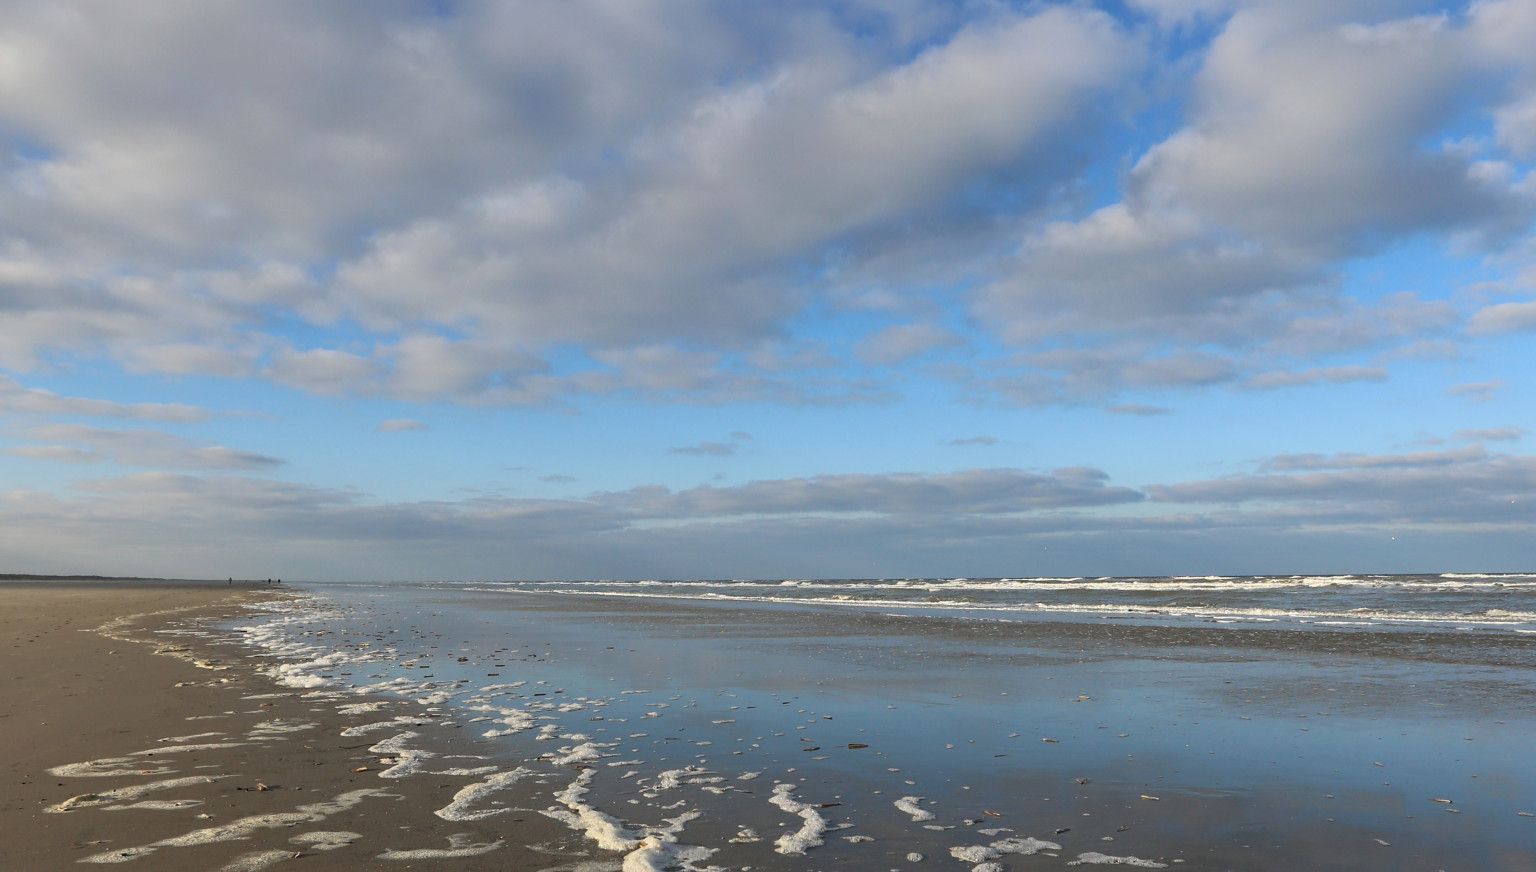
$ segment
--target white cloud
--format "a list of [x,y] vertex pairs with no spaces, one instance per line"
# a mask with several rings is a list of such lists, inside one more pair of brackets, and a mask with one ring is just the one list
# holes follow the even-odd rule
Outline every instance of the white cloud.
[[[49,350],[111,356],[143,372],[263,377],[321,394],[355,390],[406,397],[535,402],[583,382],[542,378],[537,355],[562,342],[610,356],[675,345],[743,351],[775,339],[816,289],[797,277],[835,248],[840,264],[883,256],[884,241],[917,231],[934,239],[960,234],[991,206],[957,200],[957,190],[983,180],[1025,204],[1041,202],[1081,153],[1079,134],[1099,115],[1093,97],[1123,89],[1143,53],[1129,33],[1106,15],[1072,8],[985,12],[962,24],[953,10],[870,11],[886,22],[876,39],[816,6],[761,14],[749,8],[572,3],[516,10],[470,4],[441,15],[405,8],[336,9],[265,7],[71,13],[65,4],[20,2],[0,13],[0,51],[9,59],[0,86],[0,116],[23,149],[0,165],[0,304],[11,310],[0,331],[0,366],[31,368]],[[287,350],[271,315],[294,317],[314,330],[357,321],[379,346]]]
[[363,389],[383,370],[376,361],[361,355],[335,349],[319,349],[301,350],[285,349],[274,354],[266,371],[267,376],[280,383],[321,394],[336,394]]
[[[272,5],[107,10],[25,0],[0,9],[0,229],[0,368],[32,371],[60,356],[111,359],[139,373],[263,378],[307,391],[477,403],[555,403],[585,394],[653,394],[666,401],[869,402],[889,397],[891,387],[856,376],[801,377],[851,362],[876,371],[964,341],[935,323],[969,306],[977,327],[1028,353],[1089,341],[1141,343],[1144,357],[1110,379],[1096,369],[1013,376],[1011,394],[1082,399],[1141,384],[1219,385],[1252,370],[1315,368],[1319,356],[1435,338],[1458,320],[1449,304],[1391,295],[1375,305],[1344,300],[1343,266],[1412,238],[1447,244],[1468,255],[1494,252],[1530,227],[1536,183],[1523,169],[1536,90],[1530,10],[1515,0],[1481,1],[1451,15],[1402,16],[1402,4],[1142,0],[1124,21],[1079,4],[1004,6],[913,3],[843,12],[822,5],[606,4],[319,7]],[[1173,132],[1127,156],[1114,202],[1103,203],[1082,168],[1102,155],[1104,127],[1135,131],[1146,121]],[[831,348],[798,334],[805,318],[843,309],[877,309],[899,324]],[[1473,317],[1475,337],[1525,324],[1519,311],[1494,305]],[[1234,359],[1230,372],[1158,372],[1195,360]],[[1464,136],[1468,119],[1493,125],[1486,138]]]
[[1026,231],[1011,270],[983,287],[976,310],[1006,338],[1024,346],[1073,335],[1151,337],[1166,345],[1216,343],[1302,357],[1424,337],[1456,321],[1449,305],[1401,295],[1370,307],[1341,300],[1341,271],[1351,260],[1429,232],[1466,250],[1499,251],[1524,232],[1536,210],[1536,193],[1506,161],[1457,146],[1434,144],[1463,119],[1488,81],[1529,60],[1485,52],[1487,4],[1466,20],[1438,16],[1393,18],[1365,3],[1238,4],[1212,41],[1194,81],[1183,126],[1140,156],[1125,177],[1122,200],[1088,214]]

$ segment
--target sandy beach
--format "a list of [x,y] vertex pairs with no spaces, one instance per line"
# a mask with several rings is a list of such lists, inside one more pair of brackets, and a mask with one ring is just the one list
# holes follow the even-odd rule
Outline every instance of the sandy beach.
[[[188,650],[187,639],[155,634],[170,624],[244,613],[244,603],[278,598],[270,587],[137,583],[0,583],[0,644],[5,652],[6,707],[0,719],[0,747],[5,747],[5,780],[0,799],[0,869],[47,870],[121,861],[155,870],[255,870],[295,860],[314,870],[372,868],[380,853],[422,851],[427,856],[393,859],[389,868],[507,869],[556,865],[526,848],[557,827],[543,817],[506,822],[492,835],[471,824],[442,820],[430,811],[448,804],[466,779],[416,779],[405,792],[378,778],[380,756],[366,750],[379,739],[343,737],[346,727],[382,717],[376,713],[348,716],[275,685],[252,667],[220,652]],[[483,847],[494,844],[495,860],[486,859]]]

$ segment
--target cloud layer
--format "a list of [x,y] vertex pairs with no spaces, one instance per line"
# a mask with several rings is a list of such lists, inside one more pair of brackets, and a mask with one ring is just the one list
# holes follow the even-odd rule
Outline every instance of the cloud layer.
[[[879,307],[895,319],[833,347],[834,359],[880,372],[968,340],[933,316],[936,303],[984,337],[1027,353],[1006,360],[1007,376],[960,381],[1016,403],[1083,401],[1151,386],[1308,384],[1268,372],[1348,373],[1307,359],[1451,331],[1484,337],[1532,328],[1528,298],[1460,310],[1409,299],[1352,302],[1337,283],[1344,265],[1424,234],[1469,253],[1509,252],[1530,231],[1536,65],[1525,51],[1536,31],[1524,3],[1496,0],[1446,10],[1415,3],[1210,4],[1209,43],[1181,54],[1171,46],[1187,19],[1161,6],[1118,17],[1073,5],[965,10],[948,5],[790,4],[770,14],[746,4],[457,4],[447,10],[401,3],[323,9],[280,5],[81,8],[39,0],[9,4],[0,16],[0,311],[0,367],[30,371],[63,354],[110,360],[138,372],[262,378],[306,391],[512,404],[624,392],[712,402],[739,396],[778,402],[859,401],[882,393],[847,373],[807,374],[804,355],[776,353],[803,317]],[[1094,207],[1078,192],[1108,155],[1099,144],[1129,139],[1131,159],[1114,202]],[[1061,341],[1104,343],[1094,374],[1049,355]],[[1142,143],[1138,126],[1169,133]],[[935,301],[934,286],[967,289]]]
[[1115,485],[1099,470],[1076,468],[1044,473],[1015,469],[975,469],[943,474],[843,474],[676,490],[656,485],[562,499],[474,499],[455,502],[378,502],[358,493],[241,476],[148,472],[88,480],[64,497],[20,490],[0,494],[0,549],[35,570],[77,571],[69,556],[104,548],[121,558],[123,570],[158,573],[196,564],[212,574],[269,573],[317,577],[443,575],[446,565],[465,577],[583,577],[698,576],[703,565],[719,576],[976,574],[995,575],[1173,572],[1189,568],[1225,572],[1423,570],[1438,548],[1474,537],[1484,545],[1484,569],[1529,565],[1536,528],[1536,457],[1492,453],[1475,446],[1402,455],[1296,455],[1270,458],[1251,474],[1133,488]]

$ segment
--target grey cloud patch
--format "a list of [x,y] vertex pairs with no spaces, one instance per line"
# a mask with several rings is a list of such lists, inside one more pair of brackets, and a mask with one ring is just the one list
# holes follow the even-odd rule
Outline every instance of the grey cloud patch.
[[1472,315],[1467,326],[1467,333],[1476,336],[1487,336],[1536,331],[1536,301],[1521,301],[1498,304],[1481,309]]
[[729,441],[703,441],[691,445],[668,448],[669,453],[682,455],[714,457],[725,457],[734,455],[746,443],[752,441],[752,435],[744,431],[733,431],[729,436]]
[[676,491],[656,486],[596,495],[592,498],[646,517],[709,517],[819,513],[845,514],[1003,514],[1052,509],[1133,503],[1143,498],[1136,490],[1106,485],[1102,472],[1069,467],[1046,475],[1014,469],[980,469],[941,474],[841,474],[753,482],[729,488],[705,487]]
[[1379,527],[1396,523],[1452,525],[1500,525],[1529,532],[1536,521],[1536,501],[1529,497],[1536,485],[1536,456],[1491,456],[1479,459],[1397,464],[1347,464],[1335,469],[1307,470],[1292,474],[1240,475],[1222,479],[1147,487],[1147,495],[1157,503],[1204,503],[1228,506],[1268,506],[1257,515],[1290,526],[1323,525]]
[[125,351],[124,364],[132,371],[175,375],[242,377],[255,373],[259,350],[254,348],[232,349],[189,343],[169,343],[160,345],[148,345],[131,347]]
[[233,449],[224,446],[200,444],[165,432],[144,429],[118,430],[74,425],[56,424],[31,428],[20,434],[26,439],[54,444],[33,447],[22,446],[10,452],[41,459],[84,462],[107,459],[122,465],[157,468],[223,470],[255,470],[272,468],[284,463],[280,459],[252,452]]
[[1449,396],[1466,398],[1476,401],[1489,401],[1501,390],[1505,387],[1505,381],[1498,379],[1457,384],[1447,388],[1446,392]]
[[980,435],[976,436],[950,439],[946,444],[951,446],[964,447],[974,447],[978,446],[985,447],[996,446],[1000,441],[998,438],[986,435]]
[[1171,414],[1173,410],[1166,407],[1145,404],[1127,403],[1107,406],[1105,410],[1113,414],[1136,416],[1157,416]]
[[84,464],[104,462],[105,458],[99,453],[90,449],[60,445],[23,445],[5,449],[4,453],[15,456],[33,459],[69,463]]
[[0,412],[45,416],[68,415],[90,417],[118,418],[181,423],[202,421],[211,416],[207,411],[196,407],[182,404],[148,403],[128,404],[105,400],[61,395],[46,390],[26,387],[4,375],[0,375]]
[[1161,351],[1138,344],[1073,348],[1060,348],[1021,356],[1014,364],[1025,371],[995,375],[978,375],[965,370],[958,379],[979,396],[996,396],[1010,403],[1023,406],[1095,404],[1127,390],[1206,387],[1231,383],[1243,374],[1239,361],[1206,351]]
[[1246,387],[1259,390],[1322,384],[1334,384],[1358,382],[1382,382],[1388,379],[1387,371],[1382,367],[1343,366],[1319,368],[1299,371],[1274,371],[1256,374],[1245,382]]
[[723,457],[735,454],[739,446],[735,443],[727,443],[708,441],[703,441],[693,445],[668,448],[669,453],[685,455]]
[[1456,431],[1451,438],[1457,441],[1469,441],[1473,442],[1494,441],[1515,441],[1523,438],[1528,434],[1524,428],[1511,426],[1480,429],[1464,429]]
[[430,429],[429,425],[421,421],[413,419],[387,419],[379,423],[375,428],[376,432],[384,433],[415,432],[425,431]]
[[1391,455],[1373,455],[1349,453],[1331,455],[1315,454],[1293,454],[1279,455],[1267,460],[1261,465],[1262,469],[1280,471],[1339,469],[1418,468],[1466,463],[1485,460],[1489,456],[1481,445],[1447,451]]
[[953,332],[938,325],[926,323],[915,323],[890,326],[860,341],[855,350],[856,355],[867,363],[887,366],[899,364],[924,355],[933,351],[962,344],[963,340]]

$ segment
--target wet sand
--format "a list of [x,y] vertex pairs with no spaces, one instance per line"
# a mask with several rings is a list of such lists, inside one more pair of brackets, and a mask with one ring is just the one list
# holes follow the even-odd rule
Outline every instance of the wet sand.
[[[138,851],[128,867],[159,870],[257,870],[299,861],[308,870],[379,868],[536,869],[557,864],[527,847],[560,828],[538,815],[508,814],[493,830],[433,816],[467,780],[463,778],[415,778],[406,791],[378,778],[381,756],[366,750],[384,736],[341,737],[347,726],[393,714],[388,707],[360,717],[338,714],[335,706],[275,685],[232,648],[155,632],[173,623],[245,613],[244,603],[279,597],[272,589],[177,583],[27,583],[0,582],[0,637],[5,705],[0,710],[0,748],[4,748],[5,776],[0,791],[0,870],[53,870],[113,862],[112,853]],[[380,860],[379,853],[419,850],[441,851],[500,842],[494,852],[464,857]],[[179,839],[190,844],[153,847],[156,842]]]

